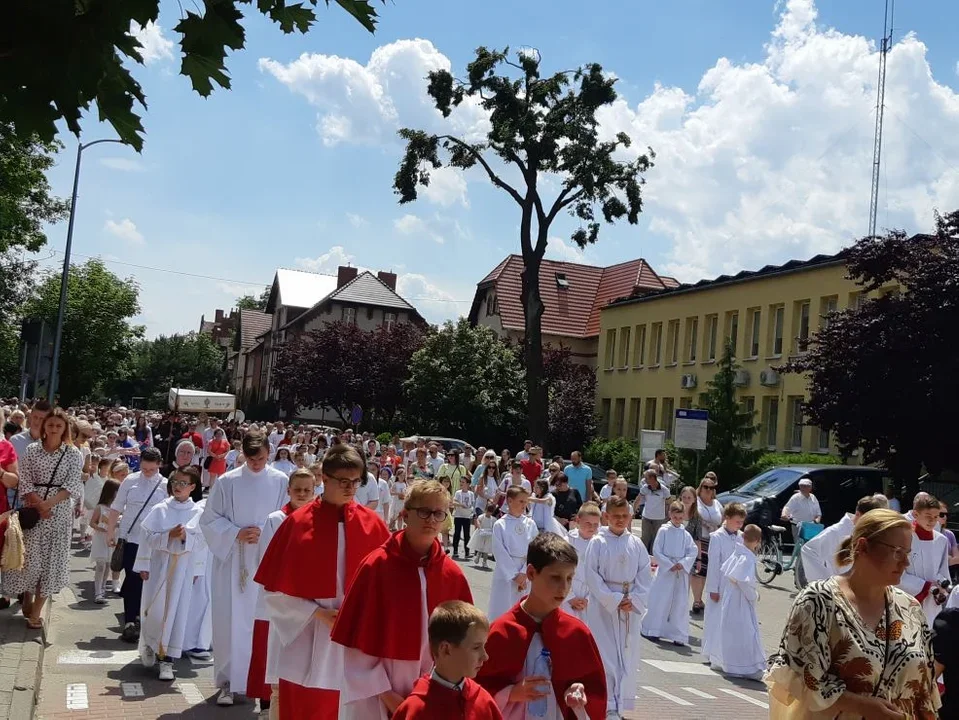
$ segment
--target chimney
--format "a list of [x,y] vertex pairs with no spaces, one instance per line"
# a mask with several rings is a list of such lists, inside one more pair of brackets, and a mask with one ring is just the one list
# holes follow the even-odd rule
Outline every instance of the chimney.
[[338,289],[355,279],[358,273],[357,268],[348,266],[339,266],[337,274],[337,289]]
[[215,314],[215,324],[219,324],[223,322],[224,318],[223,309],[216,309]]
[[397,274],[390,272],[379,271],[377,274],[378,279],[388,286],[392,291],[396,292]]

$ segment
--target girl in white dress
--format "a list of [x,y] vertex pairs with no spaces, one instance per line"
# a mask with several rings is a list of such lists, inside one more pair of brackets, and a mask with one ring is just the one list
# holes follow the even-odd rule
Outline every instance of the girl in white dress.
[[468,545],[469,550],[474,553],[476,559],[482,568],[488,568],[488,558],[492,551],[493,527],[496,521],[497,506],[494,501],[486,504],[485,513],[475,520],[477,531],[472,536]]
[[385,466],[380,470],[378,484],[379,500],[377,509],[388,528],[390,521],[390,516],[392,509],[391,504],[391,488],[392,470]]
[[105,604],[105,584],[109,570],[109,562],[112,551],[107,542],[107,537],[109,510],[121,483],[106,477],[90,521],[90,528],[93,533],[90,558],[95,567],[94,590],[94,602],[98,604]]
[[407,488],[406,477],[406,470],[402,467],[398,467],[396,473],[396,477],[391,489],[391,499],[389,521],[388,525],[390,530],[402,530],[405,524],[401,515],[405,501]]
[[291,461],[289,447],[284,446],[277,449],[274,461],[273,460],[272,466],[276,469],[281,471],[289,477],[296,468],[296,465]]

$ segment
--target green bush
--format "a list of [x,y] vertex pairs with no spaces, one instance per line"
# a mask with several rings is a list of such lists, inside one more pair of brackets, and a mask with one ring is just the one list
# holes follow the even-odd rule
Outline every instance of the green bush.
[[377,442],[381,445],[387,445],[391,442],[393,434],[389,432],[383,432],[376,436]]
[[836,465],[841,464],[840,458],[834,455],[830,455],[814,453],[794,453],[766,452],[761,455],[753,467],[753,475],[758,474],[774,467],[786,465],[812,465],[825,464]]
[[618,438],[610,440],[605,438],[596,438],[586,446],[583,452],[585,461],[599,466],[605,469],[614,469],[622,476],[632,481],[638,481],[638,469],[640,458],[640,448],[638,442],[622,438]]

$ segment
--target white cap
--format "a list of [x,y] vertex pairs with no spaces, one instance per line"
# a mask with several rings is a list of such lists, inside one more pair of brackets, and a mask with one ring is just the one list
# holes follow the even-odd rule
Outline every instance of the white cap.
[[811,487],[813,484],[812,480],[808,478],[804,478],[799,481],[799,486],[806,486]]

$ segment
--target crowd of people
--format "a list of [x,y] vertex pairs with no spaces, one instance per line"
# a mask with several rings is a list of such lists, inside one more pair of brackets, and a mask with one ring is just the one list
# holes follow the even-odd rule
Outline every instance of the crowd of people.
[[[691,615],[704,614],[703,660],[728,676],[764,679],[770,690],[771,717],[937,718],[941,676],[947,689],[956,670],[952,638],[959,634],[959,594],[948,581],[954,551],[944,526],[948,508],[921,492],[905,516],[889,509],[885,496],[866,496],[849,515],[802,546],[802,559],[809,585],[797,595],[778,650],[768,661],[758,629],[756,564],[764,530],[747,524],[744,506],[716,501],[718,478],[710,472],[695,487],[682,485],[661,450],[646,466],[632,501],[629,484],[612,469],[599,489],[579,452],[544,462],[542,449],[527,441],[517,454],[480,447],[448,450],[424,439],[380,441],[366,433],[272,423],[258,425],[91,406],[64,411],[39,400],[32,407],[8,406],[0,460],[3,608],[18,602],[28,627],[41,630],[43,603],[68,583],[72,532],[88,547],[95,571],[94,604],[117,592],[123,599],[122,639],[137,644],[144,666],[156,666],[160,680],[174,680],[174,660],[185,655],[214,661],[218,706],[232,706],[240,695],[258,701],[261,715],[293,720],[319,718],[619,718],[634,706],[641,639],[687,645]],[[460,562],[472,560],[479,567],[494,566],[487,612],[476,608]],[[811,483],[803,481],[783,513],[798,524],[821,519]],[[402,607],[404,623],[389,621]]]

